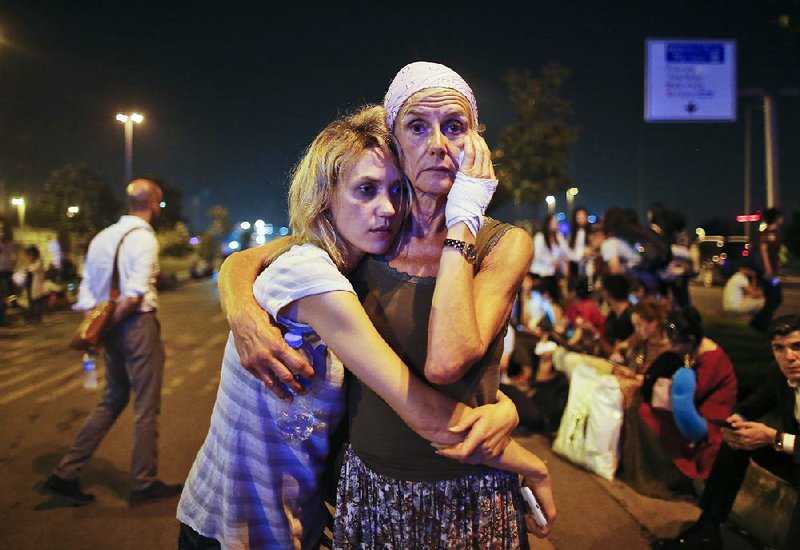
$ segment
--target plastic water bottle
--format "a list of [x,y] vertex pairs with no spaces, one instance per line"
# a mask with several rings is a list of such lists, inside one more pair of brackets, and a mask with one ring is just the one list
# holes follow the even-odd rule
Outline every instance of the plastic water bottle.
[[83,354],[83,386],[87,389],[97,389],[97,377],[95,353],[92,350]]
[[[316,416],[308,408],[303,397],[295,392],[289,387],[284,384],[283,389],[293,396],[293,401],[290,403],[278,398],[274,398],[275,404],[274,419],[279,435],[290,443],[302,442],[308,439],[319,422]],[[284,335],[285,342],[293,349],[305,351],[303,333],[291,330]],[[311,384],[297,375],[296,380],[306,387]],[[306,353],[307,358],[313,363],[313,358]]]

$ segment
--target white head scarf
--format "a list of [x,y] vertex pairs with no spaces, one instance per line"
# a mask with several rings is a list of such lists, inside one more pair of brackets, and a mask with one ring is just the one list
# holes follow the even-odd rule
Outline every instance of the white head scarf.
[[470,105],[475,125],[478,125],[478,113],[476,101],[472,90],[463,78],[451,69],[441,64],[419,61],[407,65],[400,70],[394,78],[389,87],[384,99],[384,104],[387,114],[387,125],[392,130],[399,111],[408,98],[419,91],[431,88],[447,88],[455,90],[465,97]]

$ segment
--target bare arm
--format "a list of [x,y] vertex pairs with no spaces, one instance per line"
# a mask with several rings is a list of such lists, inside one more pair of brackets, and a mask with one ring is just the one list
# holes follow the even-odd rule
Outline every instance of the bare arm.
[[[530,264],[533,253],[532,240],[522,229],[513,229],[506,233],[484,260],[478,274],[473,277],[472,267],[456,250],[444,249],[437,278],[448,284],[436,285],[430,319],[428,352],[425,368],[426,378],[436,383],[449,383],[460,379],[475,362],[485,355],[491,342],[498,333],[510,313],[515,294]],[[462,223],[448,231],[448,237],[465,240],[472,236]]]
[[330,292],[304,297],[296,302],[298,320],[312,326],[321,338],[351,372],[386,401],[409,426],[422,437],[440,443],[456,444],[463,440],[461,436],[447,430],[462,420],[470,410],[467,406],[442,395],[413,375],[375,329],[355,295],[347,292]]
[[310,380],[314,375],[313,369],[304,357],[286,344],[280,331],[269,316],[256,301],[252,291],[253,283],[265,266],[264,262],[286,242],[282,238],[263,246],[234,253],[227,258],[221,267],[218,280],[220,303],[232,330],[237,351],[246,370],[263,381],[266,386],[281,397],[289,397],[275,381],[279,380],[301,394],[304,390],[294,378],[294,372]]
[[[331,292],[306,297],[297,301],[298,320],[312,326],[322,339],[351,372],[386,401],[409,427],[422,437],[436,443],[454,446],[449,456],[464,461],[480,443],[485,451],[477,454],[482,462],[500,454],[508,443],[508,433],[517,423],[516,409],[510,399],[499,391],[496,397],[499,403],[473,409],[442,394],[412,374],[407,367],[375,329],[357,298],[353,294],[345,292]],[[461,434],[468,427],[470,431],[465,439]]]

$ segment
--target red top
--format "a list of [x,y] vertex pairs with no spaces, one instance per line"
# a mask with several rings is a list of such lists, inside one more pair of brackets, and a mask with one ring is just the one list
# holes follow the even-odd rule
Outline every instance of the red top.
[[581,301],[575,300],[568,304],[565,313],[569,323],[570,328],[576,327],[576,320],[580,318],[591,323],[595,328],[601,337],[605,335],[605,318],[596,303],[590,298]]
[[[642,402],[639,407],[639,414],[645,424],[658,435],[668,455],[672,457],[674,464],[683,474],[692,479],[707,479],[722,441],[722,436],[719,427],[712,423],[708,422],[708,434],[703,440],[693,443],[685,439],[676,426],[671,412],[652,408],[649,403]],[[700,415],[707,419],[723,419],[730,416],[737,397],[737,382],[732,363],[720,346],[713,350],[698,355],[694,366],[697,376],[697,382],[694,401]]]

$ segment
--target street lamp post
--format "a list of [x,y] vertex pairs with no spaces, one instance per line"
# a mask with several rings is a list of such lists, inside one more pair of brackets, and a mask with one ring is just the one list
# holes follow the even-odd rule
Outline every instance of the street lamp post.
[[18,218],[20,227],[25,227],[26,202],[23,197],[13,197],[11,200],[11,204],[17,208]]
[[548,210],[548,214],[554,214],[555,210],[556,199],[553,195],[550,195],[546,196],[545,201],[547,205]]
[[124,125],[125,147],[125,183],[129,182],[132,178],[132,158],[133,136],[133,127],[134,123],[138,124],[143,122],[144,116],[136,112],[129,114],[118,113],[115,119]]
[[570,187],[566,192],[566,196],[568,207],[568,215],[570,220],[572,219],[574,204],[574,197],[578,194],[579,190],[575,187]]

